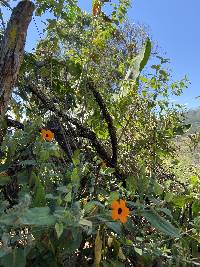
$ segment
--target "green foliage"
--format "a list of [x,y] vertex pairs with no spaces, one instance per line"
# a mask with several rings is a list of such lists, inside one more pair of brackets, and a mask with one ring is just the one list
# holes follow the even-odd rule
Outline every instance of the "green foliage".
[[6,267],[11,267],[9,266],[18,267],[25,267],[26,265],[26,258],[27,254],[26,250],[18,248],[14,249],[12,253],[7,255],[1,259],[1,264]]
[[[36,14],[40,16],[52,12],[53,16],[47,20],[45,38],[39,42],[34,53],[26,53],[20,72],[17,84],[10,103],[10,112],[15,119],[23,123],[23,127],[17,127],[13,120],[14,128],[8,127],[10,120],[1,121],[1,127],[5,132],[0,151],[0,265],[5,266],[100,266],[159,266],[161,258],[166,267],[171,266],[180,259],[181,264],[190,263],[194,257],[199,264],[199,205],[200,190],[198,169],[184,155],[188,154],[186,147],[182,147],[183,151],[177,154],[180,137],[184,139],[192,123],[184,120],[182,107],[169,102],[171,95],[180,95],[188,81],[186,77],[179,81],[172,81],[167,59],[160,56],[152,57],[152,42],[143,28],[136,25],[129,25],[126,21],[127,10],[130,5],[130,0],[110,1],[101,1],[102,7],[101,13],[95,17],[82,11],[76,1],[53,0],[49,1],[37,0]],[[113,201],[124,199],[129,209],[129,215],[125,224],[113,219],[111,208]],[[41,136],[41,129],[51,130],[54,134],[54,139],[50,141]],[[190,136],[191,143],[189,148],[198,147],[199,137]],[[103,11],[104,5],[110,5],[110,18]]]
[[140,67],[139,71],[141,72],[147,63],[151,54],[151,42],[149,38],[148,38],[145,45],[145,49],[144,56],[140,64]]
[[142,214],[146,220],[150,222],[153,227],[167,235],[171,236],[172,237],[180,237],[179,231],[167,221],[160,216],[155,211],[151,210],[144,210],[146,211],[142,211]]

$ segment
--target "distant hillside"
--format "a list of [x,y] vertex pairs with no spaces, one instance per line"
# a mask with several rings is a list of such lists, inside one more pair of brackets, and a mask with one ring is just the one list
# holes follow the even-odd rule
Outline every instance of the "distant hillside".
[[190,129],[184,134],[175,138],[175,142],[177,145],[177,153],[178,157],[182,163],[183,164],[182,168],[184,169],[185,168],[188,172],[188,166],[192,166],[196,168],[200,168],[200,143],[195,146],[194,145],[194,144],[188,136],[189,135],[198,132],[200,133],[200,106],[199,108],[188,110],[188,111],[185,115],[186,119],[184,124],[190,124],[192,125]]
[[186,114],[186,122],[187,124],[191,124],[192,126],[188,132],[186,132],[190,134],[196,132],[200,132],[200,107],[198,108],[189,110]]

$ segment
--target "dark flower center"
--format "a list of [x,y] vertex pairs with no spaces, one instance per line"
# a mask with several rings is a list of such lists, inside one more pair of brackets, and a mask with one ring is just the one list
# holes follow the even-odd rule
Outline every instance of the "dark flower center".
[[120,207],[118,210],[118,214],[121,214],[122,213],[122,209]]
[[46,137],[48,137],[48,134],[46,134]]

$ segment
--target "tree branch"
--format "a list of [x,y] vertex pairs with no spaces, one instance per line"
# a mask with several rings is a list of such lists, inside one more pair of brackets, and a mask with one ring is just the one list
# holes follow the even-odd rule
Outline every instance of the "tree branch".
[[115,166],[117,165],[117,151],[118,153],[117,144],[117,139],[116,130],[113,123],[113,120],[110,114],[109,113],[105,103],[101,95],[97,90],[92,82],[89,82],[88,85],[89,90],[92,92],[95,98],[97,103],[99,106],[103,116],[108,126],[108,129],[110,137],[112,148],[112,159],[111,161],[114,167]]
[[7,126],[10,127],[14,127],[15,128],[24,130],[24,126],[21,122],[14,120],[8,118],[8,117],[4,118],[6,119]]
[[75,118],[70,117],[58,108],[57,108],[52,100],[48,97],[40,90],[39,90],[33,85],[29,83],[28,85],[28,89],[34,94],[38,97],[45,106],[46,107],[56,115],[61,118],[67,122],[69,122],[75,126],[76,126],[77,131],[74,131],[74,135],[78,137],[83,137],[89,140],[92,144],[101,158],[107,162],[110,167],[115,167],[112,160],[110,156],[105,149],[100,141],[97,137],[95,133],[88,128],[83,125]]
[[7,28],[0,45],[0,117],[3,118],[7,110],[13,87],[15,85],[21,64],[23,59],[24,49],[28,27],[32,17],[35,6],[31,1],[25,0],[27,1],[22,1],[14,8],[9,22]]

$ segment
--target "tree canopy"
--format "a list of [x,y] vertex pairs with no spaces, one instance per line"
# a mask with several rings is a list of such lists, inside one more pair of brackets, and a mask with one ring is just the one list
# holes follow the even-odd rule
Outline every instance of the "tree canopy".
[[[199,250],[200,235],[199,168],[188,161],[185,147],[180,149],[179,138],[190,129],[190,122],[185,122],[183,106],[169,102],[172,95],[180,96],[188,83],[187,76],[179,81],[173,81],[169,66],[170,61],[162,56],[157,50],[145,27],[129,22],[127,18],[127,11],[131,4],[129,0],[110,1],[106,0],[91,0],[91,14],[81,10],[76,0],[50,0],[20,1],[13,10],[9,2],[1,0],[1,20],[4,21],[3,7],[10,9],[12,13],[9,24],[2,23],[0,50],[0,110],[1,114],[0,145],[0,266],[6,267],[73,266],[142,266],[146,267],[177,266],[200,266]],[[34,16],[50,15],[45,24],[45,37],[39,40],[33,53],[23,50],[29,24],[34,12]],[[195,147],[191,137],[184,137],[192,152]]]

